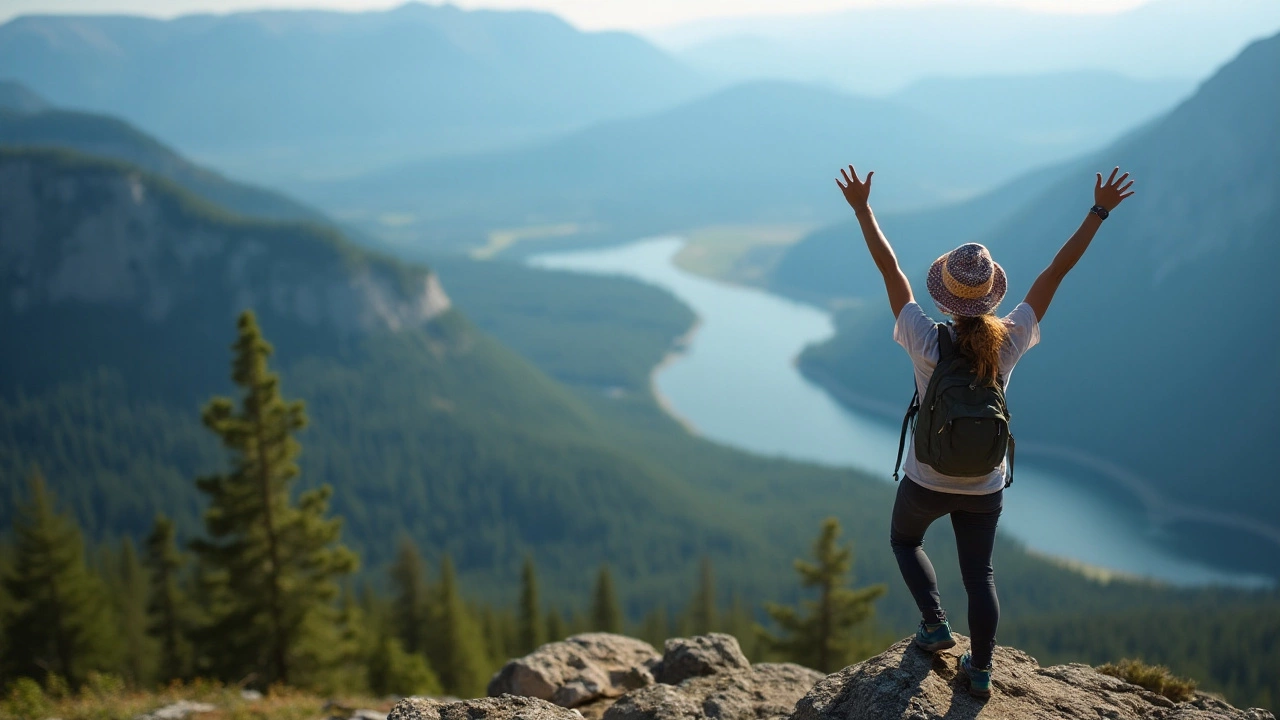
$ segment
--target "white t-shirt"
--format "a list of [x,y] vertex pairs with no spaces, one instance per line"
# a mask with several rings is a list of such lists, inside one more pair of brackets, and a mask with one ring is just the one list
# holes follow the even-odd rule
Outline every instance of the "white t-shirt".
[[[905,348],[913,362],[916,385],[922,399],[925,394],[928,384],[939,358],[936,324],[915,301],[902,307],[894,328],[894,340]],[[903,463],[903,473],[921,486],[938,491],[962,494],[981,495],[997,492],[1005,486],[1006,461],[988,475],[983,477],[954,477],[941,474],[928,465],[917,461],[914,449],[914,433],[909,433],[909,441]],[[1014,367],[1024,353],[1039,342],[1040,336],[1037,318],[1031,306],[1023,302],[1002,320],[1009,330],[1009,340],[1000,352],[999,370],[1007,388]]]

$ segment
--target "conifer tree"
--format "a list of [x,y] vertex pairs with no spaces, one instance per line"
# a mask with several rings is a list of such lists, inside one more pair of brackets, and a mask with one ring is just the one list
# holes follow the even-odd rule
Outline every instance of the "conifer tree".
[[739,593],[733,592],[728,611],[721,616],[719,627],[720,631],[727,633],[736,637],[744,654],[753,661],[759,659],[759,638],[755,630],[756,623],[749,608],[743,602]]
[[126,536],[122,543],[118,557],[114,558],[107,581],[114,607],[117,635],[122,657],[120,671],[133,688],[148,687],[153,683],[155,670],[155,642],[148,632],[148,604],[149,586],[146,572],[136,553],[132,540]]
[[254,672],[262,684],[304,682],[292,672],[296,665],[314,669],[325,664],[321,656],[331,645],[320,635],[332,631],[337,578],[356,569],[356,557],[339,542],[341,519],[326,517],[331,489],[326,485],[301,493],[293,504],[290,490],[300,471],[295,461],[301,449],[293,434],[307,425],[302,402],[286,402],[280,394],[278,377],[267,368],[272,348],[262,336],[252,312],[246,310],[238,320],[238,340],[233,346],[232,379],[243,392],[238,412],[232,398],[214,397],[203,410],[203,424],[220,437],[231,456],[230,472],[199,478],[197,485],[210,502],[204,518],[208,539],[193,544],[215,597],[207,636],[223,674],[238,677]]
[[704,556],[701,562],[698,582],[687,615],[687,634],[694,635],[703,635],[718,630],[717,620],[716,597],[712,565],[709,557]]
[[528,654],[547,641],[540,605],[536,572],[532,555],[526,555],[522,571],[517,650],[520,655]]
[[638,633],[639,638],[659,649],[663,648],[666,639],[670,637],[670,625],[666,607],[660,603],[645,615]]
[[397,638],[391,635],[384,635],[379,640],[370,658],[367,675],[369,689],[376,695],[436,695],[442,693],[442,686],[438,676],[434,673],[423,655],[407,653],[401,646]]
[[404,651],[413,654],[425,652],[428,644],[427,636],[432,608],[423,561],[414,542],[407,536],[402,536],[396,558],[389,570],[393,594],[392,603],[392,623],[401,647]]
[[554,607],[548,610],[546,622],[546,637],[548,642],[553,642],[563,640],[568,636],[568,631],[567,624],[562,613]]
[[431,629],[433,651],[430,657],[430,666],[435,669],[446,692],[464,698],[480,696],[483,692],[488,680],[488,651],[475,618],[462,599],[451,559],[447,554],[441,561],[441,574],[436,605],[437,610]]
[[881,584],[853,590],[846,587],[853,562],[852,546],[838,546],[840,527],[836,518],[829,518],[823,523],[819,536],[812,547],[815,564],[799,559],[794,562],[804,588],[817,588],[818,599],[801,603],[806,613],[794,608],[769,604],[766,609],[785,635],[779,638],[762,630],[762,638],[772,651],[781,653],[791,661],[828,673],[844,668],[852,658],[865,650],[855,634],[858,625],[871,618],[874,612],[874,601],[886,592],[886,587]]
[[148,611],[150,617],[149,632],[158,643],[159,649],[157,666],[159,679],[163,682],[191,677],[193,654],[188,635],[193,625],[191,608],[182,587],[182,577],[187,560],[176,545],[174,523],[163,515],[157,515],[152,531],[147,540],[147,565],[150,572],[150,593]]
[[592,630],[600,632],[621,633],[623,624],[621,612],[608,565],[604,563],[599,572],[593,594],[590,621]]
[[7,675],[41,678],[54,673],[75,687],[82,683],[90,670],[111,667],[113,659],[110,607],[103,584],[86,566],[81,531],[70,515],[57,512],[52,494],[47,491],[43,478],[37,470],[29,478],[27,502],[17,508],[13,524],[14,542],[12,564],[3,581],[12,605],[4,632],[3,665]]

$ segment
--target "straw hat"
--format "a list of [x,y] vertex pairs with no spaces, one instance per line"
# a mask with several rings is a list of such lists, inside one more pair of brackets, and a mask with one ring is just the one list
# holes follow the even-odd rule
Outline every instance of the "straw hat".
[[975,317],[994,311],[1004,297],[1007,287],[1007,281],[1003,269],[993,261],[987,248],[978,243],[968,243],[957,248],[937,259],[930,268],[927,279],[927,288],[934,301],[943,312],[953,315]]

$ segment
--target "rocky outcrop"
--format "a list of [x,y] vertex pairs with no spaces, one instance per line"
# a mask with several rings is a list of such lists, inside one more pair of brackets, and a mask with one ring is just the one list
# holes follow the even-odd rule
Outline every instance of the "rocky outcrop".
[[509,662],[491,681],[488,694],[495,696],[505,693],[542,698],[563,706],[577,708],[585,717],[612,720],[686,720],[693,718],[715,718],[719,720],[753,720],[787,716],[799,699],[823,676],[819,673],[792,664],[750,664],[733,635],[717,634],[667,640],[662,658],[646,643],[615,635],[596,633],[576,636],[562,642],[547,644],[528,656]]
[[605,698],[616,698],[629,691],[654,683],[652,671],[661,659],[652,646],[637,639],[605,633],[588,633],[573,636],[564,641],[548,643],[525,657],[509,661],[490,681],[487,692],[491,696],[508,694],[544,699],[566,708],[578,707]]
[[957,661],[968,640],[962,638],[957,648],[933,656],[920,651],[905,639],[881,654],[826,677],[798,702],[790,720],[961,720],[977,718],[984,720],[1076,720],[1087,718],[1125,720],[1275,720],[1274,715],[1262,709],[1239,710],[1213,697],[1199,692],[1190,702],[1178,703],[1114,677],[1102,674],[1087,665],[1073,664],[1042,668],[1033,657],[1015,649],[998,646],[994,660],[993,693],[988,701],[970,697],[966,679],[957,670]]
[[603,720],[686,720],[704,718],[719,720],[764,720],[789,716],[798,700],[824,676],[820,673],[797,665],[764,663],[746,668],[689,678],[678,685],[658,684],[626,694],[604,713]]
[[653,673],[658,682],[675,685],[689,678],[732,672],[749,669],[750,663],[741,650],[737,638],[720,632],[691,638],[675,638],[666,641],[662,661]]
[[582,716],[576,712],[537,698],[502,695],[501,696],[449,702],[430,698],[413,697],[402,700],[395,705],[387,716],[387,720],[582,720]]

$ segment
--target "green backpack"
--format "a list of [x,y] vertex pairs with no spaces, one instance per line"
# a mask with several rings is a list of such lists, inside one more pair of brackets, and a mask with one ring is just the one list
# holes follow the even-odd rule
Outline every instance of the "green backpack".
[[1005,402],[1003,377],[993,385],[978,382],[972,364],[958,352],[952,339],[949,324],[940,323],[936,325],[938,336],[939,359],[922,400],[917,390],[904,418],[894,476],[897,481],[909,425],[913,426],[916,459],[942,474],[955,477],[979,477],[989,474],[999,466],[1007,454],[1009,463],[1005,486],[1012,485],[1015,442],[1009,431],[1009,413]]

